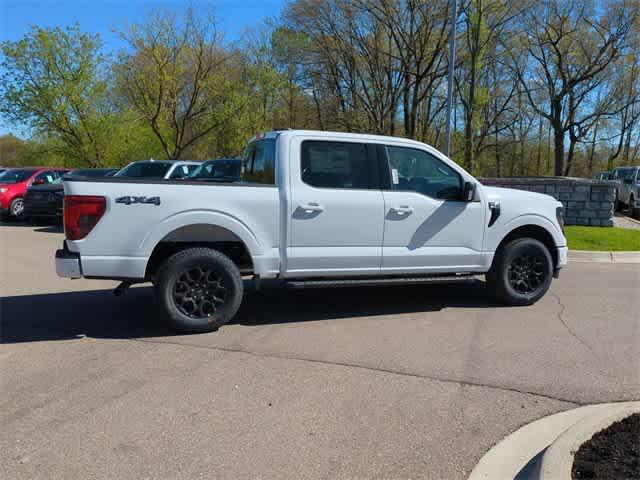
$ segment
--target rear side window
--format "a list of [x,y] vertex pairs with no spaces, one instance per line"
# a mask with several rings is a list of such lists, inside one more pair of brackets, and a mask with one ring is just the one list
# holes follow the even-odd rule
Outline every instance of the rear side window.
[[373,188],[373,171],[367,156],[366,144],[360,143],[324,141],[315,141],[307,140],[302,143],[301,162],[301,170],[302,180],[308,185],[320,188],[343,189],[368,189]]
[[242,161],[242,180],[250,182],[271,185],[275,185],[275,139],[269,138],[256,141],[250,143],[245,150]]

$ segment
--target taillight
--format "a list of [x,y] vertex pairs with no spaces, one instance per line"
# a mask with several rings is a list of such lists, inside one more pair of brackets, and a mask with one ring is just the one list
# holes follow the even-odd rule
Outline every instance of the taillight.
[[70,240],[79,240],[87,236],[98,222],[104,213],[106,208],[106,197],[95,196],[67,195],[64,199],[64,227],[66,238]]

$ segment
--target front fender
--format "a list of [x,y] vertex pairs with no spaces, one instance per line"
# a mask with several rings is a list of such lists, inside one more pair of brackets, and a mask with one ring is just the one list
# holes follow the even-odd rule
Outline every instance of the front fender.
[[488,228],[486,250],[494,252],[505,237],[514,230],[518,228],[530,225],[534,225],[545,229],[553,237],[555,245],[561,247],[566,245],[566,240],[563,234],[556,224],[546,217],[541,215],[533,214],[525,214],[513,218],[501,225],[499,231]]

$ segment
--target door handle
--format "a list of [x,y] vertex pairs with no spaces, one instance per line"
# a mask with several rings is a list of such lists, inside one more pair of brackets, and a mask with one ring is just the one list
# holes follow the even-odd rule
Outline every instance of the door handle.
[[306,213],[313,213],[320,212],[324,211],[324,207],[321,205],[317,203],[312,202],[306,204],[300,205],[300,208]]
[[403,205],[401,206],[391,207],[389,211],[398,215],[408,215],[412,213],[413,213],[414,209],[410,206]]

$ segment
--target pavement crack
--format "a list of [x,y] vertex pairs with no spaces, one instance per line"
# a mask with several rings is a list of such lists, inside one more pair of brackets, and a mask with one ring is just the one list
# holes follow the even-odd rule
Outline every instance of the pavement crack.
[[508,387],[479,382],[427,375],[369,366],[346,362],[314,359],[302,357],[255,352],[238,348],[200,345],[176,342],[136,338],[132,338],[128,340],[144,343],[167,345],[218,351],[232,353],[240,353],[261,358],[269,358],[313,363],[316,364],[354,368],[376,372],[423,379],[437,382],[454,384],[462,386],[477,387],[510,392],[533,396],[580,406],[588,404],[572,399],[519,389],[514,387]]
[[564,317],[564,314],[566,310],[566,306],[562,302],[560,296],[554,293],[550,293],[551,296],[555,298],[560,308],[557,314],[557,317],[562,324],[570,335],[582,345],[590,351],[594,357],[599,358],[598,354],[595,351],[592,346],[583,339],[569,326]]

